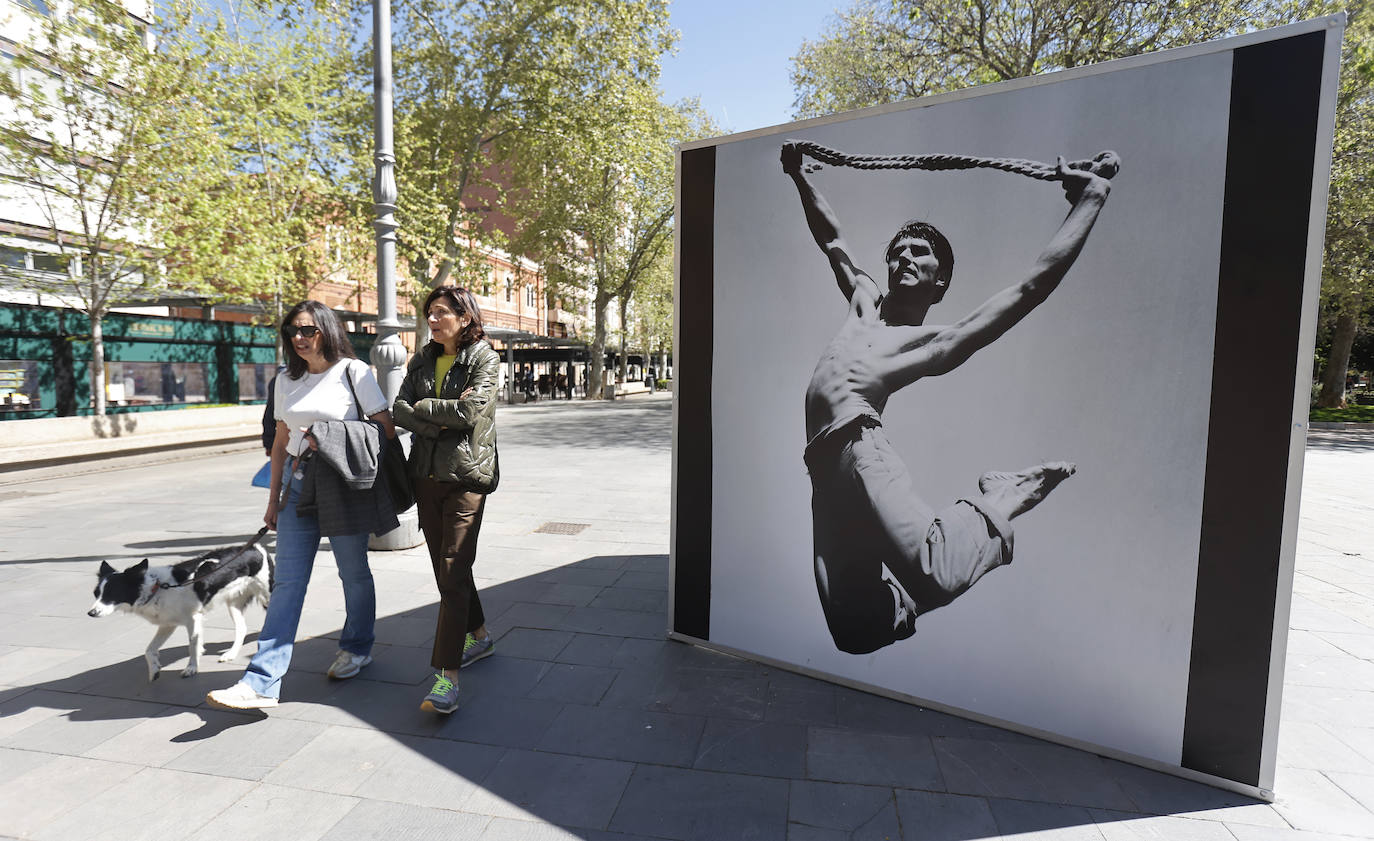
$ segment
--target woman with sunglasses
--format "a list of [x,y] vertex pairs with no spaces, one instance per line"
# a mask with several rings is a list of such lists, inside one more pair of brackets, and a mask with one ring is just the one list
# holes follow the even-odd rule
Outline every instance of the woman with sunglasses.
[[[264,522],[278,532],[272,594],[256,652],[241,680],[231,688],[209,692],[206,700],[213,706],[232,709],[258,709],[276,706],[290,661],[305,594],[321,539],[321,520],[332,512],[298,513],[296,509],[305,472],[319,466],[305,456],[318,445],[308,431],[314,422],[359,420],[359,408],[391,438],[396,434],[385,399],[369,366],[357,357],[334,312],[317,301],[308,300],[294,306],[284,318],[281,328],[287,362],[286,370],[276,380],[274,399],[276,431],[271,454],[270,492]],[[340,649],[327,674],[334,679],[352,678],[371,662],[375,620],[375,589],[367,558],[368,530],[356,534],[328,534],[344,590],[346,617],[340,637]]]
[[481,313],[472,294],[466,289],[442,285],[429,295],[423,308],[433,340],[413,356],[393,407],[397,425],[414,432],[408,467],[416,490],[417,515],[430,555],[441,602],[431,663],[437,671],[433,688],[420,705],[425,711],[449,714],[458,709],[458,670],[494,652],[472,572],[486,495],[495,490],[499,479],[495,424],[497,379],[501,360],[485,339]]

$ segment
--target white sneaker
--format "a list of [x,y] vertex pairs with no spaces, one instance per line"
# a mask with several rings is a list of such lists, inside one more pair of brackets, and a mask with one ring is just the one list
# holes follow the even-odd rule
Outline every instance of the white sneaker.
[[278,699],[273,697],[260,695],[245,683],[238,683],[227,689],[215,690],[208,693],[205,700],[212,706],[224,709],[237,710],[245,710],[271,708],[278,705]]
[[328,676],[334,679],[348,679],[357,676],[362,668],[371,663],[372,659],[370,655],[358,655],[340,649],[335,660],[328,670]]

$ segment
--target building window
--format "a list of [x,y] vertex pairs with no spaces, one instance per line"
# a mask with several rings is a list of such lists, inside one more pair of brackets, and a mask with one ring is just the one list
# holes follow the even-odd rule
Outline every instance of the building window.
[[511,302],[513,293],[513,276],[508,276],[505,283],[505,299],[507,302]]
[[106,392],[108,402],[119,405],[139,405],[208,402],[207,378],[207,365],[200,363],[134,362],[109,361],[106,365]]
[[0,246],[0,269],[6,269],[26,271],[36,271],[70,276],[79,263],[74,255],[32,251],[8,246]]
[[240,402],[250,402],[258,400],[266,400],[268,395],[268,387],[277,372],[277,366],[273,363],[238,363],[237,370]]
[[58,254],[40,253],[35,252],[31,256],[33,270],[62,274],[69,274],[69,269],[71,262],[70,256]]
[[17,56],[13,53],[7,50],[0,48],[0,70],[9,77],[16,87],[22,88],[22,76],[20,68],[17,63]]
[[0,412],[23,411],[42,409],[39,388],[39,362],[28,360],[0,360]]
[[526,302],[528,307],[532,308],[536,307],[536,290],[534,284],[527,284],[526,289]]
[[19,6],[44,16],[50,15],[50,10],[48,4],[43,0],[12,0]]

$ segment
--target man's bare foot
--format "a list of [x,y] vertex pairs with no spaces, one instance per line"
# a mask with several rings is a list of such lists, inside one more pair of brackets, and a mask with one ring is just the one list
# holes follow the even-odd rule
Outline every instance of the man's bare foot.
[[1076,465],[1066,462],[1051,462],[1016,472],[987,472],[979,480],[978,485],[987,502],[1009,519],[1026,512],[1044,499],[1057,485],[1076,471]]

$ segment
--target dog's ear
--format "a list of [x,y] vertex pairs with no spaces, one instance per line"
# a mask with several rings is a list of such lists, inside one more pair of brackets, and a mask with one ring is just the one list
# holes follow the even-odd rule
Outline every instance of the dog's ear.
[[149,559],[146,558],[137,564],[126,568],[125,572],[141,572],[146,571],[149,565]]
[[102,561],[98,574],[101,578],[113,574],[117,571],[106,561]]

